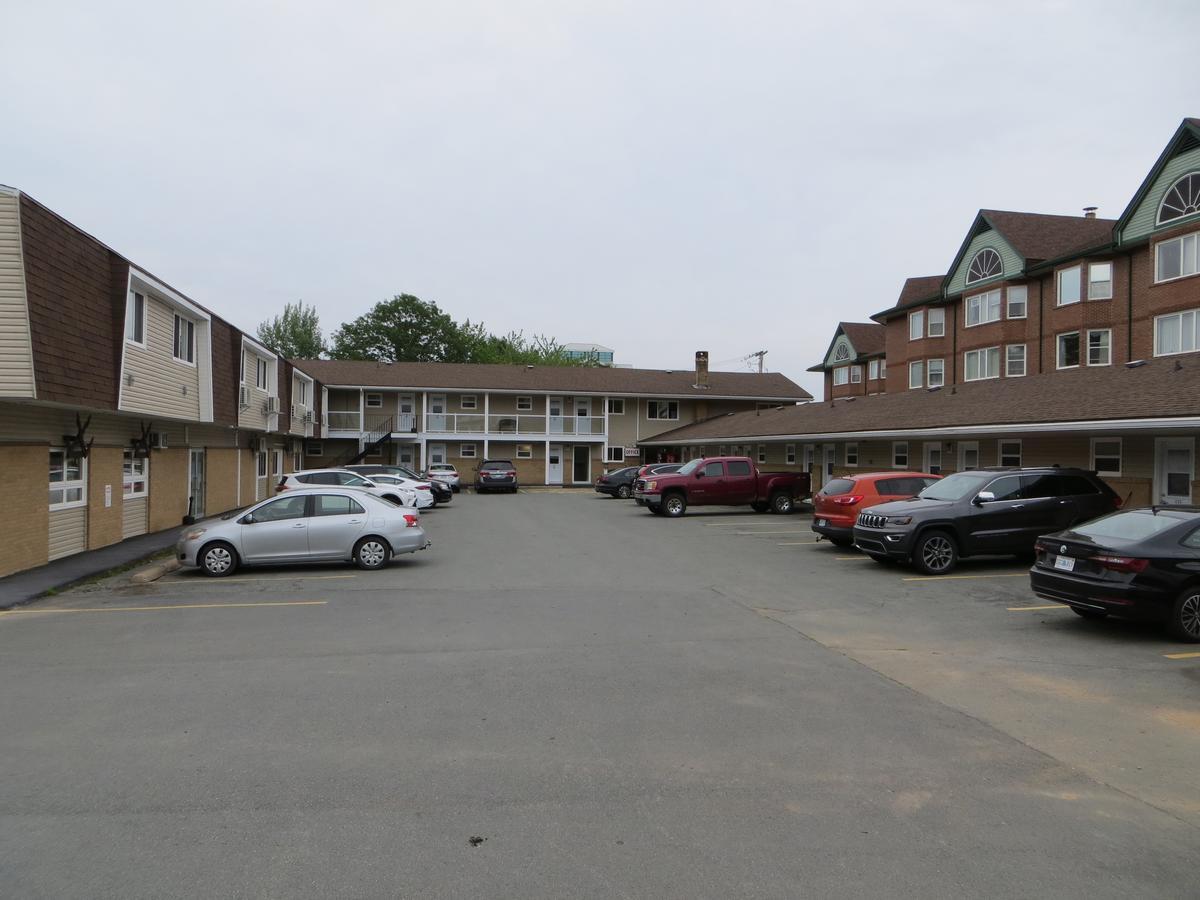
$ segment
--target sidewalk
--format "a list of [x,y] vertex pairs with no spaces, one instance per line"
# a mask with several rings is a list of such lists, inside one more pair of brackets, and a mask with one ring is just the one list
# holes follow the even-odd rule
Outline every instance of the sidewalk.
[[58,559],[39,567],[0,578],[0,610],[29,602],[51,590],[63,587],[121,566],[133,563],[173,546],[181,529],[177,527],[128,539],[116,544]]

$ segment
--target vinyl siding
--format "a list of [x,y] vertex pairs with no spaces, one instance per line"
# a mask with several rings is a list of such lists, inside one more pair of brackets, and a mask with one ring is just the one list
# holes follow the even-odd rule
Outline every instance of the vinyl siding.
[[148,512],[148,500],[144,497],[123,500],[122,511],[122,539],[128,538],[146,533]]
[[[174,311],[151,296],[146,296],[145,336],[146,348],[126,342],[124,346],[124,367],[121,386],[121,410],[177,418],[200,419],[200,386],[198,366],[184,364],[174,359]],[[196,355],[199,362],[201,325],[196,323]]]
[[17,196],[0,191],[0,396],[33,398],[35,394],[32,348],[20,230],[19,201]]
[[51,511],[49,515],[49,559],[53,560],[86,550],[87,506],[62,510]]
[[[1166,191],[1181,177],[1191,171],[1200,170],[1200,147],[1179,155],[1167,162],[1120,235],[1120,241],[1124,243],[1134,241],[1146,237],[1156,230],[1155,222],[1160,204]],[[1162,227],[1178,227],[1190,219],[1178,219]],[[1194,215],[1189,221],[1200,223]]]
[[979,250],[988,247],[995,249],[1001,256],[1003,267],[1002,273],[994,278],[971,285],[971,291],[984,288],[993,282],[1006,278],[1013,278],[1023,271],[1023,261],[1019,254],[992,228],[976,236],[969,245],[959,265],[954,272],[946,292],[949,296],[966,290],[966,276],[972,260]]
[[240,386],[247,388],[248,398],[248,406],[242,407],[239,401],[238,423],[240,427],[258,430],[267,430],[269,423],[269,417],[265,410],[265,404],[270,393],[269,388],[275,378],[273,361],[267,360],[271,369],[267,379],[268,389],[256,387],[257,362],[261,357],[243,345],[244,369],[246,382]]

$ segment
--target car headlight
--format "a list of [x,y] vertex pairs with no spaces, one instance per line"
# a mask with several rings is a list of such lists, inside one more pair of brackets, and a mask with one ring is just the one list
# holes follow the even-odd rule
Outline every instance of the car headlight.
[[655,489],[656,485],[656,481],[649,481],[645,483],[644,489],[647,491],[651,491]]
[[910,516],[896,516],[892,517],[887,517],[885,522],[889,525],[906,525],[910,523],[913,518]]
[[184,534],[184,540],[191,541],[196,540],[208,530],[204,528],[196,528],[190,530]]

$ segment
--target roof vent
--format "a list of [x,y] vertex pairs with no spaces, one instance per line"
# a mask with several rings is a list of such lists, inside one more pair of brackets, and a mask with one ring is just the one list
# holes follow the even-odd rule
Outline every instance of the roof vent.
[[1137,360],[1133,360],[1125,363],[1125,367],[1129,369],[1137,368],[1146,365],[1147,361],[1143,359],[1139,359]]
[[1083,214],[1085,218],[1092,219],[1096,219],[1097,210],[1098,208],[1094,206],[1083,207]]

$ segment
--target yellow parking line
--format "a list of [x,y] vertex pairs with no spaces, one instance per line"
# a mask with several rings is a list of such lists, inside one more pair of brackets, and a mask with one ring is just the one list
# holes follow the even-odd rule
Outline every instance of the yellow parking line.
[[1038,606],[1012,607],[1005,608],[1009,611],[1033,611],[1059,609],[1060,610],[1070,608],[1065,605],[1059,604],[1052,604],[1054,605]]
[[194,577],[183,580],[160,581],[152,584],[159,586],[172,586],[177,585],[214,587],[225,584],[266,582],[273,583],[285,580],[324,580],[357,578],[356,574],[342,574],[340,575],[310,576],[292,576],[282,575],[278,578],[228,578],[217,581],[204,577]]
[[864,556],[840,556],[838,557],[834,557],[835,560],[840,561],[871,561],[870,557]]
[[783,542],[777,543],[777,546],[793,546],[810,545],[814,545],[819,542],[815,540],[808,540],[810,541],[790,542]]
[[981,579],[1013,577],[1028,577],[1028,572],[1022,572],[1018,573],[1011,573],[968,575],[923,576],[908,577],[902,578],[902,581],[927,581]]
[[327,605],[327,601],[275,601],[269,602],[220,603],[196,604],[181,604],[150,606],[121,607],[69,608],[26,608],[0,611],[0,615],[74,613],[103,612],[128,612],[191,609],[234,608],[284,606],[304,606]]
[[1200,652],[1184,652],[1180,653],[1162,654],[1166,658],[1175,660],[1184,659],[1189,659],[1200,658]]

